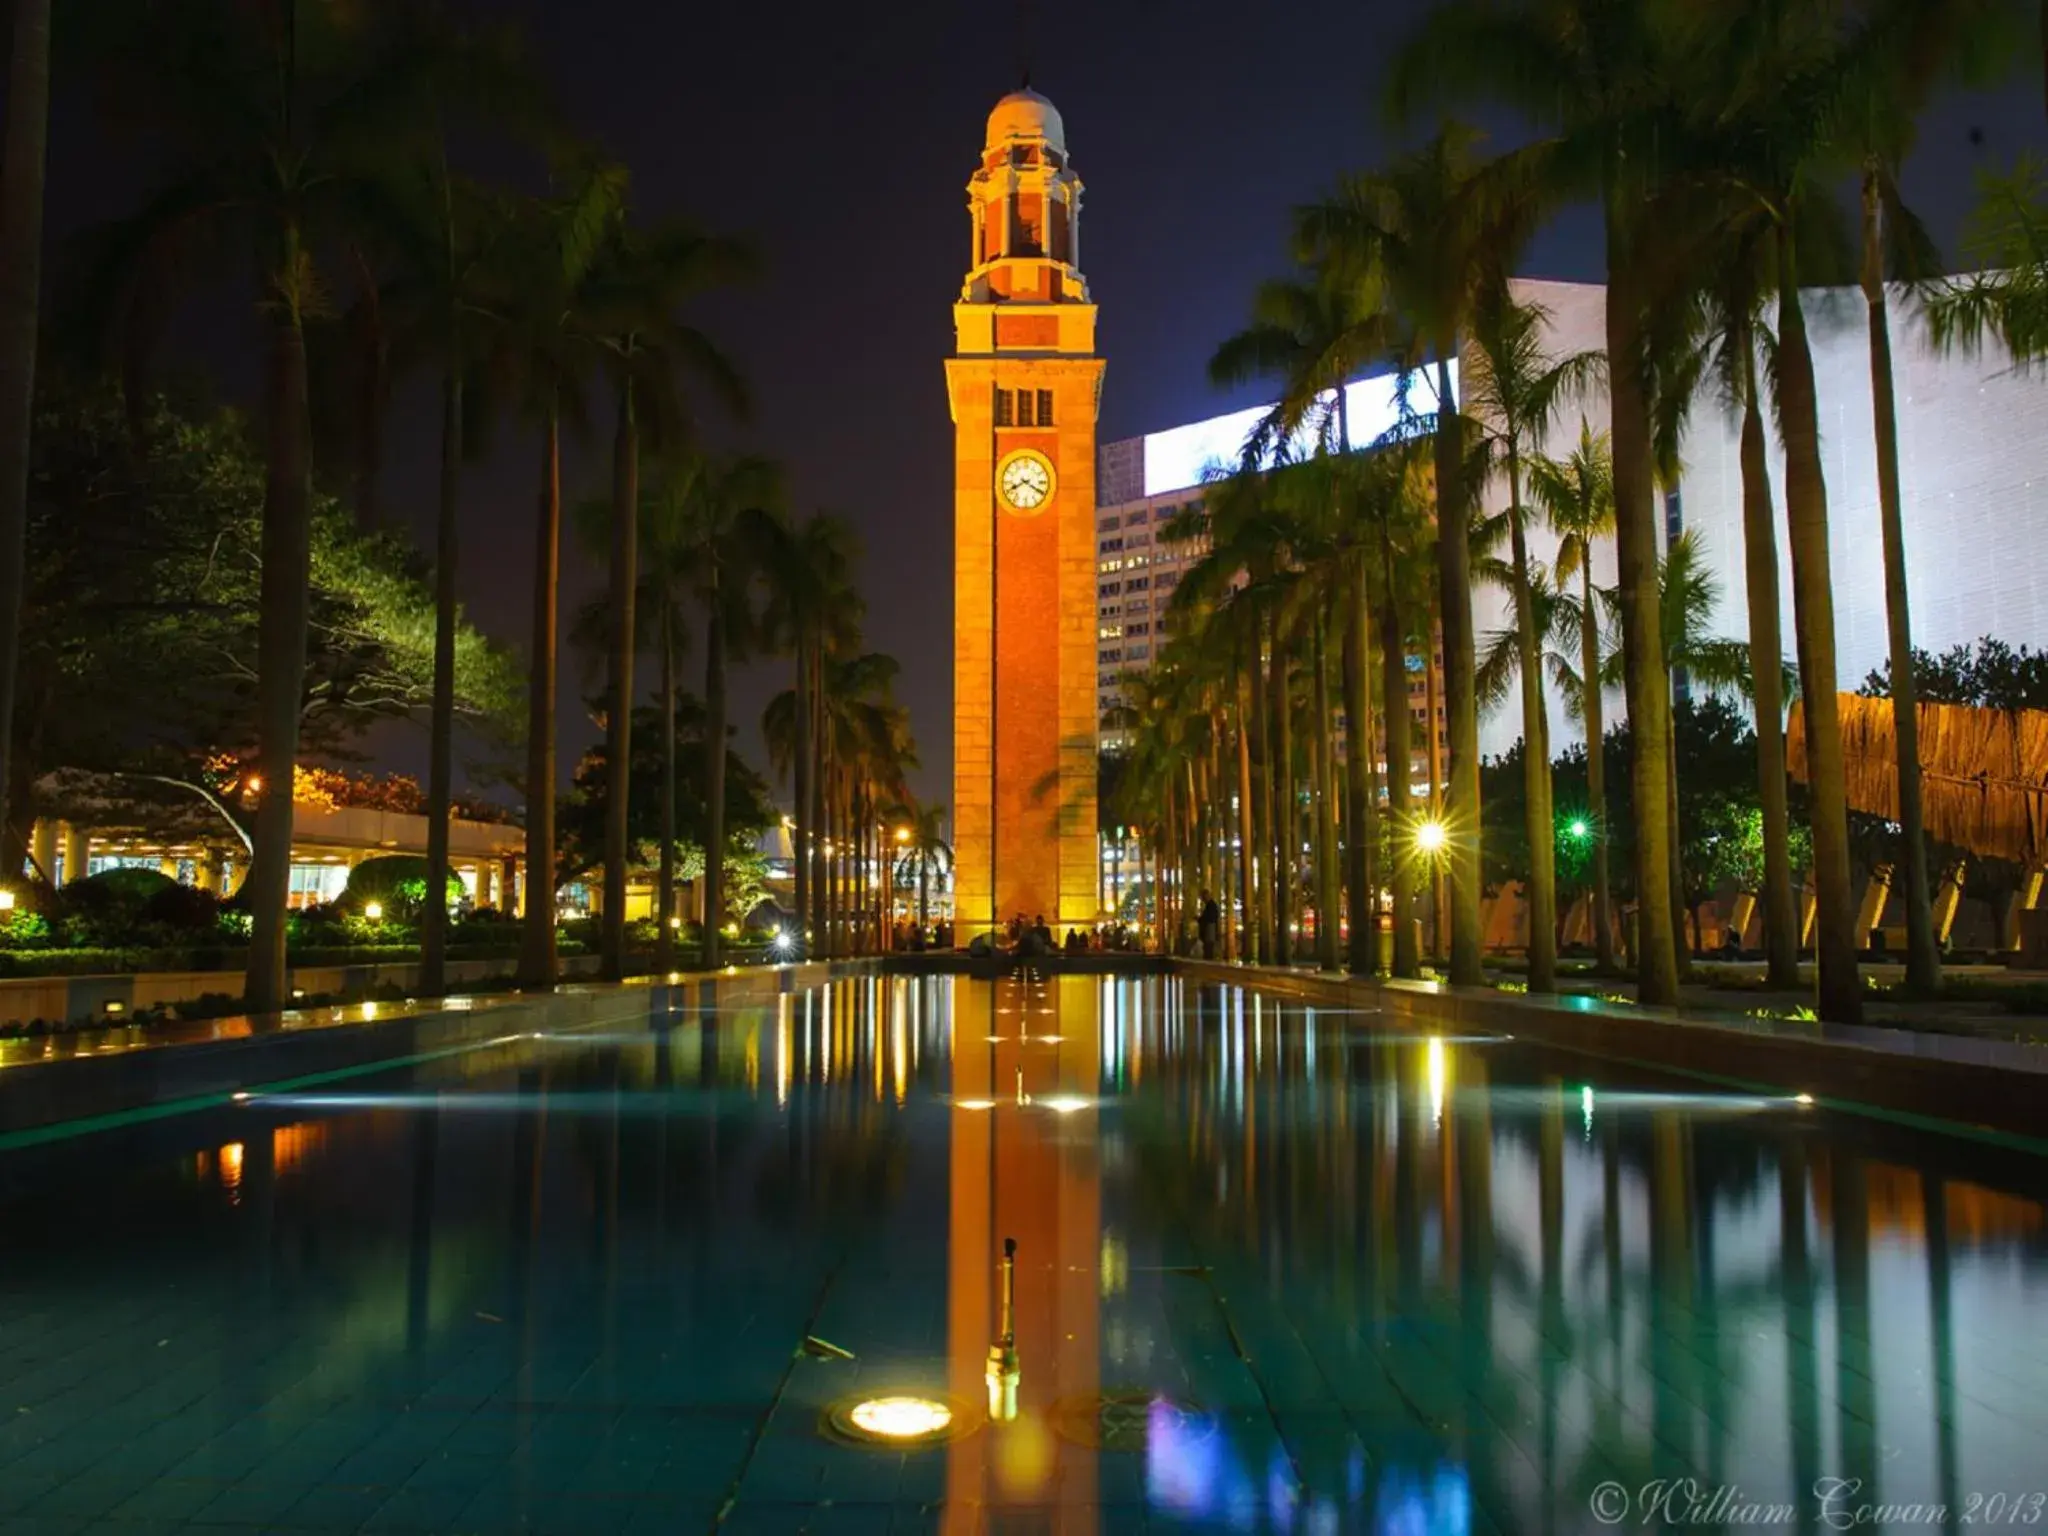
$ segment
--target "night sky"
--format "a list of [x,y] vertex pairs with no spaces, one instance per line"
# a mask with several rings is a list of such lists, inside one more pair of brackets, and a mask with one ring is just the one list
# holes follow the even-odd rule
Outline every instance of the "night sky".
[[[939,3],[678,5],[654,0],[473,0],[479,13],[521,18],[574,123],[633,169],[636,204],[650,216],[685,212],[710,229],[752,236],[770,261],[764,282],[709,304],[695,317],[741,361],[758,398],[751,422],[708,424],[717,445],[769,454],[789,466],[795,510],[845,514],[865,537],[869,644],[899,656],[923,761],[917,787],[943,801],[950,776],[950,429],[941,362],[952,344],[950,310],[968,260],[964,194],[989,109],[1025,69],[1062,112],[1074,165],[1086,183],[1084,255],[1108,365],[1100,431],[1108,441],[1258,402],[1259,391],[1214,392],[1204,366],[1217,341],[1243,323],[1254,283],[1283,269],[1286,212],[1348,169],[1368,166],[1401,144],[1379,111],[1375,93],[1389,45],[1429,0],[1300,0],[1286,7],[1127,0],[1068,6]],[[509,432],[467,483],[463,593],[470,614],[493,633],[523,646],[527,626],[535,449]],[[1970,199],[1970,171],[2048,149],[2039,81],[2024,69],[2003,93],[1948,101],[1926,120],[1907,188],[1938,234],[1951,237]],[[60,95],[52,142],[50,235],[121,210],[138,176],[98,132],[76,84]],[[433,509],[434,397],[420,386],[400,393],[384,501],[428,543]],[[1523,262],[1530,275],[1599,280],[1598,230],[1583,213],[1547,229]],[[742,746],[759,761],[758,708],[787,679],[782,663],[750,668],[735,697]],[[607,473],[608,424],[598,423],[587,446],[571,446],[565,494],[600,493]],[[593,737],[575,657],[565,652],[562,727],[565,764]],[[381,764],[424,773],[424,731],[379,733]],[[566,552],[565,615],[597,584],[597,567],[572,545]],[[179,344],[214,357],[221,338],[188,324]],[[1517,137],[1515,122],[1485,122],[1499,145]]]

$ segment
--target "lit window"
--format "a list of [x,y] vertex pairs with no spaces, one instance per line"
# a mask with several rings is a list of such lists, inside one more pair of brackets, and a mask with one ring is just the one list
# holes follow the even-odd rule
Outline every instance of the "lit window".
[[1124,631],[1123,626],[1116,624],[1105,624],[1099,627],[1098,640],[1109,640],[1122,638]]

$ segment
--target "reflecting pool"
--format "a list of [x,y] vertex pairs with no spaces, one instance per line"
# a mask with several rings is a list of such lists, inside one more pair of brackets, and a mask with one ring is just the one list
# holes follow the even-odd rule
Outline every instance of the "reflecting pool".
[[731,1011],[652,1012],[634,1027],[525,1039],[0,1156],[0,1531],[1217,1531],[1440,1533],[1705,1528],[1932,1530],[2048,1524],[2048,1181],[2036,1154],[1775,1097],[1742,1096],[1497,1035],[1417,1035],[1370,1013],[1315,1010],[1163,978],[1002,982],[874,976]]

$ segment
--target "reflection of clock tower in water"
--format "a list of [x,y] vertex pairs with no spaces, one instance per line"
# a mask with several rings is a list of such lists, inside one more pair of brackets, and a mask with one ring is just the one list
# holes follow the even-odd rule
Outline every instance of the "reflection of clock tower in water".
[[945,365],[956,437],[954,814],[955,904],[959,942],[1019,913],[1060,925],[1090,923],[1097,917],[1095,428],[1104,361],[1094,355],[1095,310],[1077,263],[1081,183],[1068,164],[1061,117],[1049,101],[1027,88],[1003,97],[989,117],[985,149],[968,186],[972,263],[955,310],[956,354]]

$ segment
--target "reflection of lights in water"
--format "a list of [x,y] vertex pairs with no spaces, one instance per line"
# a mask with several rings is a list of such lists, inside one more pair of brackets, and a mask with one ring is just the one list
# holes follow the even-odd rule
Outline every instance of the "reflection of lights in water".
[[1427,1063],[1428,1087],[1433,1124],[1440,1126],[1442,1121],[1446,1086],[1446,1059],[1444,1043],[1441,1038],[1431,1037],[1427,1047]]
[[221,1184],[232,1200],[238,1200],[243,1172],[245,1149],[242,1143],[236,1142],[221,1146],[218,1154]]
[[775,1054],[776,1099],[778,1107],[785,1107],[788,1102],[791,1078],[791,1058],[793,1045],[792,1000],[789,994],[779,996]]
[[1593,1088],[1589,1085],[1582,1086],[1581,1102],[1586,1140],[1590,1140],[1592,1132],[1595,1100]]
[[1256,1489],[1232,1452],[1216,1418],[1182,1411],[1163,1399],[1155,1399],[1148,1410],[1145,1467],[1147,1500],[1153,1509],[1193,1521],[1224,1522],[1244,1530],[1254,1526],[1259,1516]]
[[1471,1498],[1468,1478],[1462,1466],[1445,1464],[1426,1479],[1397,1467],[1382,1472],[1370,1529],[1388,1536],[1467,1536],[1471,1528]]
[[280,1176],[289,1173],[325,1144],[327,1137],[327,1123],[314,1121],[276,1127],[272,1134],[272,1153],[275,1172]]
[[1101,1238],[1099,1263],[1100,1277],[1100,1293],[1106,1299],[1122,1292],[1126,1286],[1128,1273],[1128,1254],[1123,1242],[1114,1231],[1105,1229]]

